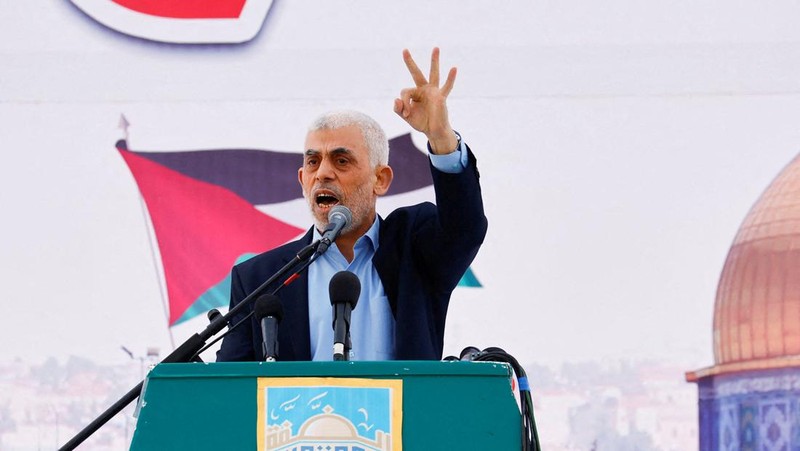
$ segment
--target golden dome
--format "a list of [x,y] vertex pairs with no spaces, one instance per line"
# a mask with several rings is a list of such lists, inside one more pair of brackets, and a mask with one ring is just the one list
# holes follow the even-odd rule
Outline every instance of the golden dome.
[[751,209],[744,220],[729,251],[717,289],[714,316],[714,352],[716,365],[731,366],[743,368],[742,363],[763,360],[771,361],[770,367],[795,365],[800,354],[800,156],[797,156],[770,184]]
[[323,410],[324,414],[318,415],[304,423],[297,435],[304,438],[351,438],[357,438],[358,434],[355,428],[349,420],[341,416],[332,413],[330,406],[326,406]]

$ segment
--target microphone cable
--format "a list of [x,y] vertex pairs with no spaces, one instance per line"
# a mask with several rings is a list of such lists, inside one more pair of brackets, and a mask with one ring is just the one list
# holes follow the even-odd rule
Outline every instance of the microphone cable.
[[527,375],[524,369],[514,357],[499,347],[488,347],[481,351],[477,348],[470,346],[461,351],[461,357],[449,356],[443,360],[450,361],[464,360],[469,361],[496,362],[506,363],[510,365],[516,375],[519,387],[520,397],[520,404],[522,427],[522,451],[541,451],[541,449],[534,414],[533,403]]

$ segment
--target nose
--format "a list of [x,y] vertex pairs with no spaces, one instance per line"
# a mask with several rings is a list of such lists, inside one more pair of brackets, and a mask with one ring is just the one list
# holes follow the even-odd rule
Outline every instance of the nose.
[[335,171],[332,163],[329,158],[324,158],[320,163],[318,168],[316,172],[316,176],[317,180],[324,181],[333,180],[335,177]]

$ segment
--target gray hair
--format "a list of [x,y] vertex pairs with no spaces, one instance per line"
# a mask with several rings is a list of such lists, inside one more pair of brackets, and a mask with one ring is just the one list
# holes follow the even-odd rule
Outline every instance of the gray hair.
[[312,132],[322,130],[333,130],[354,125],[358,127],[363,137],[369,152],[370,163],[374,167],[381,165],[388,165],[389,151],[389,145],[385,133],[379,124],[371,117],[361,112],[349,110],[343,110],[324,113],[313,121],[309,127],[308,132]]

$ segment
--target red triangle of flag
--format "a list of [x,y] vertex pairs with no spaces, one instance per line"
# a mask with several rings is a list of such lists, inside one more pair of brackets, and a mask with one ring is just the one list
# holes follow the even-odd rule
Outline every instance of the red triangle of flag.
[[259,253],[278,246],[299,235],[303,230],[266,215],[232,192],[219,186],[194,179],[119,147],[120,153],[133,173],[150,215],[161,255],[169,300],[169,325],[177,321],[190,305],[209,288],[224,278],[238,257],[247,253]]

